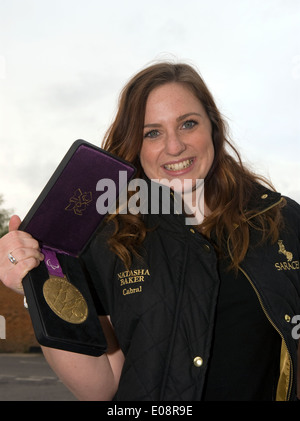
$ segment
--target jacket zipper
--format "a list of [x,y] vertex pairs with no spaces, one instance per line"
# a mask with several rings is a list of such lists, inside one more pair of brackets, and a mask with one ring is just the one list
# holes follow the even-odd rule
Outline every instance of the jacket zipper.
[[[245,271],[239,266],[238,267],[239,269],[244,275],[249,282],[255,293],[258,299],[260,305],[264,313],[268,320],[276,331],[277,331],[285,345],[288,355],[290,363],[290,374],[288,392],[286,395],[286,400],[290,399],[292,387],[293,379],[293,364],[292,360],[287,344],[283,335],[279,329],[275,324],[269,315],[264,305],[261,297],[257,289],[251,279]],[[249,220],[269,210],[275,206],[282,202],[283,198],[282,197],[279,201],[266,208],[249,218]],[[227,247],[229,254],[232,260],[232,256],[229,244],[230,235],[227,240]],[[236,229],[238,228],[238,224],[235,228]]]
[[275,324],[269,315],[264,305],[260,295],[257,289],[253,283],[251,279],[245,271],[239,266],[239,270],[242,272],[249,282],[255,293],[257,297],[261,307],[264,313],[268,320],[276,331],[277,331],[285,345],[288,355],[290,363],[290,374],[288,391],[286,395],[286,400],[289,400],[291,395],[292,384],[293,374],[293,365],[292,360],[287,344],[283,335],[279,329]]

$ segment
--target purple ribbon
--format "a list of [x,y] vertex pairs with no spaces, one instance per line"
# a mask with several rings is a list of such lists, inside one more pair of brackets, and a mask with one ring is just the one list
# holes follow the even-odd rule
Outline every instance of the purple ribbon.
[[48,270],[49,274],[53,276],[64,277],[63,271],[57,258],[56,253],[52,250],[46,248],[42,248],[42,254],[43,252],[45,258],[44,261]]

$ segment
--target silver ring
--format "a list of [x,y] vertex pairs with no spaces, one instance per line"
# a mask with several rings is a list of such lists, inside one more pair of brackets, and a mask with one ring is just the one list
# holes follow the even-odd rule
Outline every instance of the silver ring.
[[9,261],[13,264],[16,265],[18,262],[17,261],[12,254],[13,253],[9,253],[8,256]]

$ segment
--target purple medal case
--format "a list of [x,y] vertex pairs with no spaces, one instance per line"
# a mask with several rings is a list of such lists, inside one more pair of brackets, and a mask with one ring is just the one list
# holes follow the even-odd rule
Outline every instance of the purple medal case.
[[130,164],[83,140],[77,140],[70,148],[23,221],[19,229],[30,233],[39,243],[45,258],[38,267],[30,271],[23,280],[23,286],[36,338],[41,345],[94,356],[99,356],[106,351],[106,341],[98,317],[91,291],[92,286],[80,261],[80,256],[96,233],[107,213],[98,212],[96,204],[103,191],[97,191],[97,185],[100,180],[108,179],[113,181],[115,188],[115,201],[122,189],[126,188],[128,181],[135,175],[135,168]]

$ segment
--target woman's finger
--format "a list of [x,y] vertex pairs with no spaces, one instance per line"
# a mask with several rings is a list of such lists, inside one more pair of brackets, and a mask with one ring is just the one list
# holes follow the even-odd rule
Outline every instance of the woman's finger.
[[21,220],[18,215],[14,215],[10,218],[9,225],[9,230],[10,232],[18,229],[21,223]]
[[44,258],[43,254],[40,252],[38,248],[21,247],[15,249],[8,253],[8,259],[11,263],[15,265],[19,263],[24,260],[31,258],[35,258],[39,262],[43,260]]

